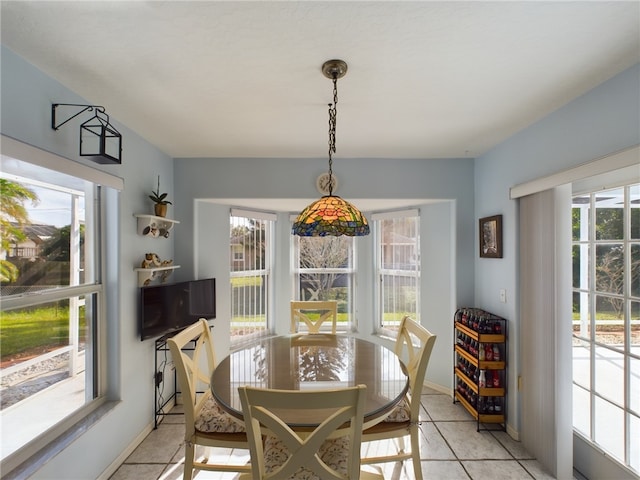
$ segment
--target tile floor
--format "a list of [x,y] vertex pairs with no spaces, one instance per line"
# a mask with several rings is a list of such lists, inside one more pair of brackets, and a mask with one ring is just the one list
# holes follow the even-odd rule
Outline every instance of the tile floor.
[[[423,475],[425,479],[464,479],[483,480],[552,479],[536,460],[504,431],[476,431],[476,423],[460,404],[453,404],[451,397],[426,388],[422,394],[423,418],[421,429],[424,436],[421,451]],[[172,415],[167,417],[140,445],[125,461],[109,480],[182,480],[184,456],[182,415]],[[381,464],[386,480],[414,480],[413,469],[410,462]],[[235,480],[239,474],[200,471],[193,477],[198,480]],[[215,456],[228,457],[232,454],[234,463],[244,457],[249,460],[248,451],[215,449]],[[382,441],[363,444],[363,449],[386,449]]]

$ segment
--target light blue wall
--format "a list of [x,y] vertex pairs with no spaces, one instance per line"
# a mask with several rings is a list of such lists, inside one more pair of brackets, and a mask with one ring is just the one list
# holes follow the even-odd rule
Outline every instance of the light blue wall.
[[[471,304],[473,300],[473,161],[468,159],[427,160],[339,159],[334,160],[334,168],[340,181],[340,195],[357,205],[358,199],[375,198],[402,199],[419,199],[408,204],[421,209],[422,273],[421,295],[422,305],[422,323],[438,336],[426,380],[451,390],[453,361],[450,347],[453,341],[451,319],[457,304]],[[259,209],[262,199],[305,199],[303,205],[317,198],[314,182],[316,177],[326,169],[327,159],[235,159],[175,159],[175,196],[180,199],[175,211],[182,224],[176,232],[176,261],[182,266],[178,274],[184,278],[216,276],[219,309],[214,324],[222,333],[228,331],[230,318],[229,293],[229,248],[228,227],[229,205],[234,205],[233,198],[243,202],[251,198]],[[287,332],[289,315],[288,306],[293,290],[290,273],[290,230],[289,213],[298,213],[293,209],[279,213],[277,230],[275,313],[277,333]],[[357,265],[356,312],[359,335],[368,336],[374,331],[374,314],[373,235],[356,239],[358,252]],[[229,338],[214,334],[217,351],[224,355],[229,347]],[[227,204],[220,204],[222,198]]]
[[[98,477],[151,422],[153,390],[153,342],[139,342],[137,331],[137,283],[133,269],[145,251],[154,251],[166,259],[175,252],[176,263],[183,265],[176,278],[215,276],[228,281],[228,207],[196,200],[227,198],[316,198],[313,179],[327,168],[325,159],[172,159],[113,119],[123,136],[123,164],[119,166],[99,166],[78,158],[77,127],[71,125],[57,133],[50,129],[50,103],[86,103],[81,98],[3,47],[1,62],[1,134],[125,178],[125,188],[119,197],[119,213],[109,227],[119,229],[117,245],[112,247],[109,263],[120,268],[117,291],[113,297],[117,314],[110,318],[113,338],[108,357],[116,373],[111,378],[111,395],[121,399],[121,403],[81,438],[47,464],[33,478],[85,479]],[[358,198],[424,198],[421,236],[423,252],[422,313],[425,325],[439,335],[427,377],[444,386],[451,387],[451,316],[454,306],[475,304],[510,319],[517,333],[517,205],[507,197],[510,186],[584,162],[639,142],[638,65],[521,132],[474,162],[467,160],[416,160],[336,159],[335,168],[341,178],[341,195],[357,204]],[[156,174],[162,175],[163,190],[170,192],[175,204],[168,215],[181,221],[172,238],[163,241],[136,236],[133,213],[150,213],[150,203],[145,194],[155,187]],[[505,259],[499,260],[477,259],[477,218],[500,213],[504,215]],[[358,292],[358,309],[361,320],[371,316],[372,286],[364,281]],[[370,277],[371,267],[364,259],[372,251],[368,239],[358,239],[362,255],[359,272]],[[288,272],[288,243],[280,242],[276,268]],[[279,214],[279,236],[288,235],[287,214]],[[291,294],[288,285],[276,292],[278,301],[287,302]],[[497,291],[502,287],[508,290],[508,303],[500,304]],[[199,249],[209,247],[208,255],[194,256],[194,237]],[[278,283],[288,282],[288,275],[279,274]],[[224,332],[224,312],[217,327]],[[517,417],[509,422],[517,430],[519,423]],[[227,293],[220,281],[219,296]],[[516,392],[512,378],[509,392]],[[100,104],[99,97],[86,102]],[[433,198],[442,202],[427,204]]]
[[[509,189],[513,186],[585,163],[640,143],[640,65],[636,65],[606,82],[515,135],[491,151],[475,160],[475,219],[498,214],[503,214],[504,259],[487,259],[475,254],[475,305],[505,317],[510,321],[509,422],[518,431],[520,424],[517,393],[519,325],[518,272],[518,200],[509,200]],[[507,290],[507,304],[499,303],[499,291],[502,287]]]
[[109,396],[122,402],[77,441],[53,459],[33,477],[45,479],[62,478],[70,480],[96,478],[152,422],[153,386],[153,341],[141,342],[137,332],[137,279],[133,269],[141,260],[146,251],[156,251],[163,259],[172,255],[173,239],[151,239],[136,235],[136,223],[133,213],[151,213],[151,202],[145,194],[156,187],[156,174],[162,175],[162,182],[167,191],[172,192],[173,160],[120,123],[104,104],[114,124],[123,136],[123,161],[121,166],[102,166],[79,158],[78,133],[80,124],[85,120],[71,121],[57,132],[51,129],[51,103],[92,103],[101,105],[100,97],[86,101],[2,46],[1,59],[1,128],[2,134],[125,179],[125,189],[113,203],[119,206],[119,211],[111,213],[107,229],[117,229],[118,233],[108,247],[110,272],[118,272],[110,279],[109,316],[110,342],[108,356],[111,370]]

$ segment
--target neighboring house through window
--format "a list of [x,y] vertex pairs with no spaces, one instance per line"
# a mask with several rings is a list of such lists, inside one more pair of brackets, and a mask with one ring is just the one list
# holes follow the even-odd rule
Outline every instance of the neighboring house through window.
[[407,315],[420,322],[420,302],[419,287],[421,270],[420,265],[420,226],[418,209],[392,212],[378,213],[371,216],[374,228],[375,242],[377,287],[376,291],[378,318],[378,332],[394,336],[402,318]]
[[268,334],[271,329],[270,315],[273,277],[272,270],[273,233],[276,218],[274,214],[233,209],[230,216],[230,250],[231,311],[231,343],[238,343],[254,337]]

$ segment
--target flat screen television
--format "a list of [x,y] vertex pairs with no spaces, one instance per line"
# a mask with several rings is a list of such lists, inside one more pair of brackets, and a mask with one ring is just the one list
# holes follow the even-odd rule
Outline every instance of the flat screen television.
[[215,278],[166,284],[146,286],[140,288],[140,304],[141,308],[140,315],[140,330],[141,340],[155,338],[179,331],[196,322],[201,318],[214,319],[216,315],[216,301]]

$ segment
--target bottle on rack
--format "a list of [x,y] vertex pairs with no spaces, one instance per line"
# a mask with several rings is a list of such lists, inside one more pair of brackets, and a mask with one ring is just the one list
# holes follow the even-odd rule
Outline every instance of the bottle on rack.
[[498,370],[494,370],[493,373],[493,381],[492,381],[494,389],[495,388],[499,388],[500,386],[500,374]]
[[481,397],[483,396],[479,397],[478,402],[477,409],[478,413],[485,413],[486,407],[486,401],[485,397]]
[[493,397],[489,397],[487,398],[486,407],[486,412],[490,414],[493,414],[495,410],[494,400]]
[[494,360],[493,355],[493,348],[491,344],[485,344],[485,360],[488,361],[492,361]]
[[486,379],[485,370],[480,370],[480,372],[478,382],[480,388],[482,388],[486,387]]
[[500,361],[500,352],[499,348],[497,344],[494,344],[493,347],[493,360],[496,361]]
[[485,346],[484,344],[480,344],[480,347],[478,353],[478,358],[480,361],[484,361],[485,359],[486,354],[485,350]]
[[495,321],[494,319],[493,329],[493,333],[496,334],[502,334],[502,326],[500,320],[496,319]]

